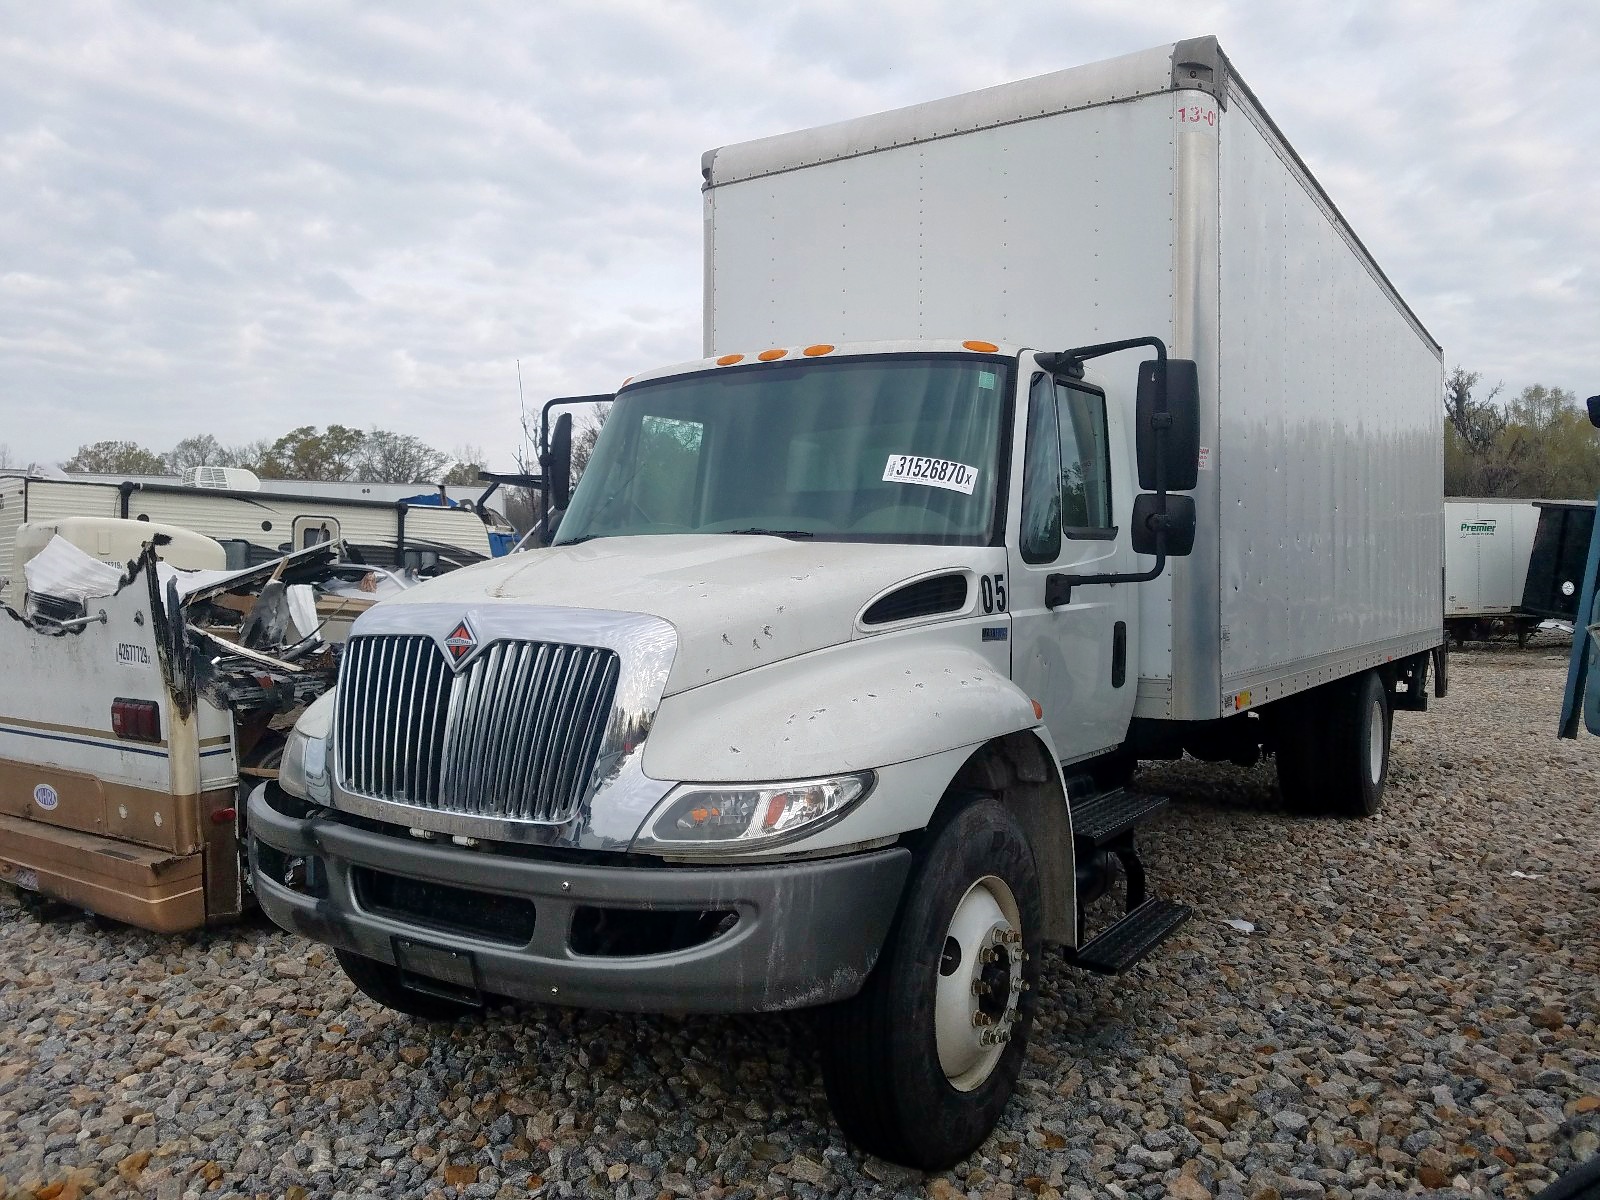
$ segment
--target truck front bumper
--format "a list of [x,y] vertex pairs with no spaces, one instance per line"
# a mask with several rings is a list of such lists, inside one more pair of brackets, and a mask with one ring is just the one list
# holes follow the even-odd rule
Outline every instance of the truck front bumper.
[[276,924],[313,940],[399,967],[427,989],[436,980],[462,991],[591,1008],[640,1011],[750,1012],[795,1009],[845,999],[858,991],[877,959],[894,916],[912,857],[902,846],[828,859],[741,866],[602,865],[505,855],[377,832],[320,807],[301,817],[274,783],[254,790],[248,805],[249,850],[255,898]]

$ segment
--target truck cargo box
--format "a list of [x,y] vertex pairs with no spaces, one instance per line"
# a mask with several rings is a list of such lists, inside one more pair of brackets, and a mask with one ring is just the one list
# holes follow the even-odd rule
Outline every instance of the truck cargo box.
[[1446,554],[1446,619],[1507,616],[1521,603],[1540,510],[1534,500],[1454,499],[1445,502]]
[[[1137,716],[1207,720],[1438,645],[1443,633],[1441,351],[1210,37],[917,106],[711,151],[704,157],[706,355],[816,342],[973,337],[1046,349],[1155,333],[1200,368],[1202,411],[1199,535],[1192,555],[1142,591]],[[1132,374],[1132,359],[1111,359],[1105,375]]]

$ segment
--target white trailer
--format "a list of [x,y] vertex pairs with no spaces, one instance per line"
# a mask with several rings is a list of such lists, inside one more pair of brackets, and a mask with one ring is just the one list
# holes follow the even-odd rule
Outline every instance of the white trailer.
[[[1246,762],[1273,752],[1286,800],[1305,808],[1370,815],[1383,798],[1393,709],[1425,705],[1424,681],[1442,645],[1441,352],[1209,37],[914,108],[714,151],[704,158],[706,359],[636,374],[619,392],[552,546],[422,586],[357,621],[337,693],[308,708],[286,746],[282,779],[251,794],[250,825],[256,894],[273,920],[333,946],[354,982],[378,1001],[421,1016],[457,1016],[496,994],[603,1008],[757,1011],[829,1005],[823,1075],[838,1121],[867,1150],[928,1169],[961,1159],[992,1129],[1023,1067],[1043,943],[1095,972],[1126,971],[1184,922],[1186,906],[1149,895],[1133,832],[1163,801],[1119,788],[1137,758],[1191,753]],[[544,456],[553,499],[564,508],[565,435],[559,421]],[[1122,901],[1109,920],[1093,903],[1109,891]]]
[[1453,498],[1445,500],[1445,627],[1460,645],[1469,637],[1482,637],[1507,627],[1523,642],[1540,621],[1535,617],[1515,614],[1522,602],[1539,518],[1539,502],[1531,500]]
[[0,476],[0,577],[19,579],[10,547],[17,527],[26,522],[42,524],[70,517],[106,517],[158,522],[188,529],[219,541],[228,553],[230,566],[243,569],[325,540],[343,541],[354,560],[385,569],[422,568],[432,573],[492,557],[488,526],[475,510],[327,496],[175,485],[131,480],[111,482]]

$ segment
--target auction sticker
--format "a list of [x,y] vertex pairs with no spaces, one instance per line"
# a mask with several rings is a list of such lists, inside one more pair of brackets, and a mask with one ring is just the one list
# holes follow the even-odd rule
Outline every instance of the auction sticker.
[[52,811],[57,808],[59,801],[58,794],[54,788],[48,784],[41,783],[34,788],[33,797],[36,804],[45,811]]
[[947,460],[920,456],[895,454],[889,456],[882,478],[886,482],[912,483],[935,487],[972,495],[980,472],[976,468]]

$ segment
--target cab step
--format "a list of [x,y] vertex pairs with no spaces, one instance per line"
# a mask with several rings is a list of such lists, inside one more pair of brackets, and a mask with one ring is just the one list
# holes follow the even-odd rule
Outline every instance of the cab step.
[[1181,903],[1150,897],[1112,924],[1090,941],[1075,951],[1068,951],[1066,957],[1069,963],[1092,972],[1107,975],[1121,974],[1139,962],[1183,925],[1192,916],[1192,909]]
[[1119,788],[1110,791],[1088,796],[1070,806],[1074,840],[1079,850],[1096,850],[1113,844],[1168,805],[1167,797]]

